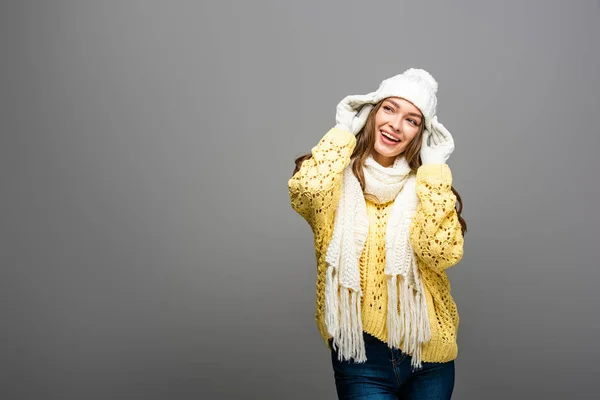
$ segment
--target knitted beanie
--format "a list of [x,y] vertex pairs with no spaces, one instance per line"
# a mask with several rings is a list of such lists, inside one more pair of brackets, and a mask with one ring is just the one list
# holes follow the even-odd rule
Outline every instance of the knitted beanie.
[[376,91],[364,96],[354,96],[351,103],[357,110],[367,103],[375,104],[383,100],[388,97],[399,97],[409,101],[417,107],[423,115],[425,120],[425,127],[431,130],[431,121],[436,114],[437,100],[436,94],[438,88],[438,84],[431,74],[422,69],[410,68],[403,73],[389,78],[382,81],[379,87]]

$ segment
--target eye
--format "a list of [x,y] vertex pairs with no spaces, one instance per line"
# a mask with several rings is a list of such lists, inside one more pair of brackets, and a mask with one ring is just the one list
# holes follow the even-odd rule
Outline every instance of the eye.
[[391,112],[392,110],[392,108],[391,107],[386,105],[387,106],[383,106],[384,110],[387,111]]
[[418,124],[414,119],[410,119],[408,120],[412,125],[417,126],[418,126]]

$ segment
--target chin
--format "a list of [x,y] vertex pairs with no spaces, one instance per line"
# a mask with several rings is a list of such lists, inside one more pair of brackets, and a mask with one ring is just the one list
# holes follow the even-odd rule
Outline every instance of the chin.
[[378,143],[376,143],[374,147],[375,152],[376,152],[380,155],[387,158],[392,158],[397,156],[403,153],[405,149],[399,149],[394,151],[390,151],[390,149],[386,147],[388,146],[383,146]]

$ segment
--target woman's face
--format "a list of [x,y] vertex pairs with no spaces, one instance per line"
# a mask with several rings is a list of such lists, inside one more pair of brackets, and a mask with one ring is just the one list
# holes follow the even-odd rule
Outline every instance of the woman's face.
[[395,97],[390,97],[385,99],[375,116],[375,141],[373,153],[373,158],[380,164],[385,167],[391,166],[397,156],[405,151],[408,145],[415,137],[418,133],[423,122],[423,118],[420,110],[409,101]]

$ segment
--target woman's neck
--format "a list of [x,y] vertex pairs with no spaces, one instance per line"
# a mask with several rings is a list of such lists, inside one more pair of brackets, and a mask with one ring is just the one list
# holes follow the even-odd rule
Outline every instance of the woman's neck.
[[377,152],[373,150],[372,155],[373,159],[379,164],[384,167],[387,168],[392,166],[395,160],[395,157],[387,157],[383,156]]

